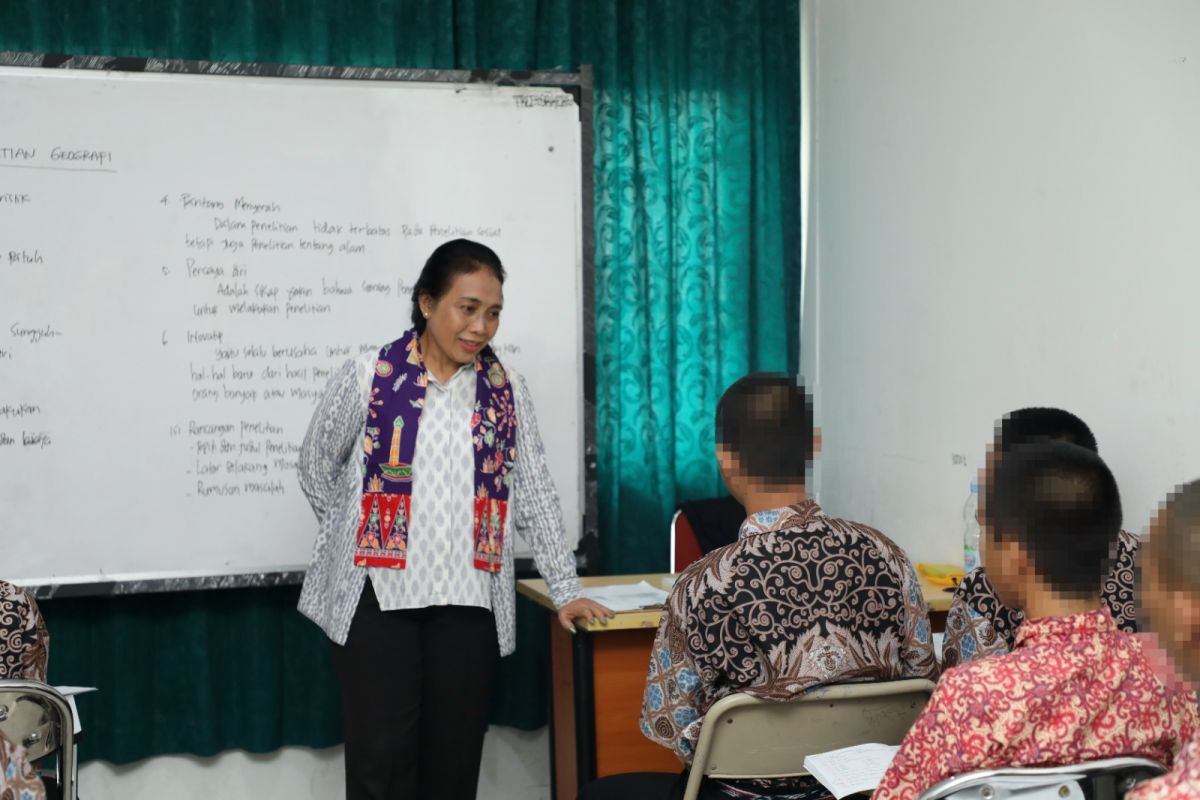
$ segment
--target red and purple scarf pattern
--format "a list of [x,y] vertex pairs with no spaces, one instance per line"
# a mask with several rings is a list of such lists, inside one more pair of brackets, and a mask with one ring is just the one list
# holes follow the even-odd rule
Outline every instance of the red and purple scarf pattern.
[[[413,480],[412,462],[429,377],[421,354],[419,333],[411,329],[399,339],[383,347],[378,356],[369,400],[364,452],[365,471],[360,524],[356,538],[355,566],[402,569],[406,567]],[[508,501],[516,455],[517,422],[514,397],[507,373],[492,349],[486,346],[475,359],[476,397],[471,429],[475,458],[473,512],[474,567],[492,573],[501,569]]]

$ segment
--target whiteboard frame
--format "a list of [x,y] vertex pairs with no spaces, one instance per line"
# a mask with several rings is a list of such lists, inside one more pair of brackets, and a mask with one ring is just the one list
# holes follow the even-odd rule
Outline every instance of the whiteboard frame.
[[[7,51],[0,51],[0,69],[8,67],[199,75],[218,77],[299,78],[369,81],[474,84],[560,88],[576,99],[581,129],[581,281],[583,424],[583,484],[581,532],[576,558],[579,569],[598,562],[599,550],[596,424],[594,269],[593,79],[591,65],[581,65],[579,71],[448,70],[389,67],[361,67],[104,56],[87,56]],[[291,585],[301,584],[307,567],[301,565],[298,569],[202,575],[161,576],[121,575],[44,583],[15,581],[38,598],[121,595],[173,591]],[[530,573],[535,569],[531,558],[517,558],[515,565],[517,573]]]

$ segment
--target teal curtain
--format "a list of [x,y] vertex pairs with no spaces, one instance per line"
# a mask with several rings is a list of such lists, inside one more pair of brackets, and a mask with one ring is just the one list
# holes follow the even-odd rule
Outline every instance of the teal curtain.
[[[327,747],[341,742],[340,702],[325,635],[296,611],[299,587],[279,587],[116,597],[45,600],[40,604],[51,634],[49,681],[54,684],[95,686],[101,690],[76,699],[85,728],[79,757],[124,764],[163,753],[190,753],[207,757],[233,748],[266,753],[287,745]],[[492,722],[530,730],[545,724],[547,715],[548,647],[546,614],[531,602],[517,598],[518,652],[500,661],[499,686],[491,714]]]
[[797,2],[680,1],[609,4],[598,34],[607,47],[595,57],[596,206],[597,434],[603,565],[611,573],[660,571],[667,568],[669,519],[678,501],[724,493],[714,460],[713,416],[717,400],[727,386],[751,370],[794,371],[798,366],[799,268],[799,23]]
[[[11,0],[0,4],[0,50],[220,60],[445,68],[568,69],[594,64],[596,382],[602,569],[611,573],[665,569],[669,515],[679,500],[722,492],[713,461],[712,414],[721,391],[748,370],[793,370],[798,362],[799,13],[797,0]],[[125,762],[168,751],[208,754],[232,747],[263,751],[287,744],[318,746],[338,741],[337,702],[324,639],[295,613],[295,589],[262,589],[106,599],[55,600],[42,603],[52,635],[51,676],[54,682],[99,685],[102,691],[80,701],[88,726],[82,757]],[[534,728],[545,720],[545,619],[524,603],[519,612],[518,653],[505,661],[494,720]]]

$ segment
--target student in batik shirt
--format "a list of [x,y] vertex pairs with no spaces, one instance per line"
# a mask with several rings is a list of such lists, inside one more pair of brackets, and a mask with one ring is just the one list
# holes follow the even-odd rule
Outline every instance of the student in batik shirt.
[[[1170,494],[1153,522],[1142,559],[1140,606],[1145,620],[1184,677],[1195,685],[1200,681],[1200,480],[1177,488]],[[1182,800],[1200,797],[1200,738],[1193,736],[1180,753],[1171,772],[1162,778],[1145,782],[1126,795],[1126,800]]]
[[954,667],[943,675],[929,703],[905,738],[874,796],[875,800],[910,800],[944,779],[978,769],[1012,766],[1051,766],[1119,756],[1140,756],[1168,765],[1197,728],[1196,700],[1178,687],[1169,688],[1160,680],[1136,636],[1119,630],[1097,590],[1121,524],[1121,507],[1115,479],[1096,453],[1062,441],[1020,445],[1001,456],[983,493],[981,552],[1000,599],[1008,605],[1023,608],[1027,618],[1016,634],[1012,652]]
[[47,796],[45,786],[27,757],[25,749],[9,740],[4,734],[0,732],[0,800],[46,800]]
[[[758,374],[738,380],[720,399],[716,417],[717,460],[726,485],[748,513],[736,542],[708,553],[680,575],[666,604],[651,657],[641,722],[644,735],[675,752],[685,766],[690,764],[706,710],[722,697],[743,691],[769,700],[786,701],[822,684],[935,677],[937,672],[926,606],[913,568],[904,552],[885,535],[868,526],[827,516],[807,495],[806,478],[816,447],[812,405],[804,389],[787,376]],[[586,788],[580,798],[681,798],[687,775],[641,773],[603,779]],[[729,784],[706,780],[702,798],[825,797],[826,790],[808,779]]]
[[[1006,653],[1012,648],[1016,631],[1024,618],[1022,610],[1004,605],[998,598],[984,567],[978,567],[966,575],[955,591],[947,617],[943,656],[945,666],[950,667],[979,658]],[[991,464],[995,457],[1018,445],[1040,441],[1064,441],[1098,452],[1096,441],[1090,429],[1081,419],[1067,411],[1055,408],[1032,407],[1009,412],[997,424],[995,438],[988,452],[987,463]],[[1136,632],[1136,616],[1133,597],[1134,567],[1140,540],[1123,530],[1119,535],[1115,557],[1101,587],[1101,595],[1119,629]],[[986,486],[988,469],[980,482]]]
[[0,679],[10,679],[46,682],[49,638],[42,614],[34,597],[24,589],[6,581],[0,580]]

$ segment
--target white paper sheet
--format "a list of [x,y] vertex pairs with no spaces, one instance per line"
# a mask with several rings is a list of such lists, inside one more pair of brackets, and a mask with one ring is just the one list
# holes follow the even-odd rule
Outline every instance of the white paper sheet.
[[97,691],[96,687],[62,686],[57,686],[53,688],[66,697],[71,711],[74,723],[73,728],[76,735],[82,732],[81,723],[75,700],[75,695]]
[[861,792],[871,792],[877,787],[899,747],[875,743],[869,743],[806,756],[802,765],[835,797],[840,800],[848,795]]
[[583,590],[583,596],[596,601],[617,612],[659,607],[667,600],[668,592],[643,580],[636,584],[621,584],[589,587]]

